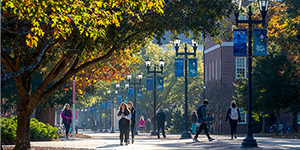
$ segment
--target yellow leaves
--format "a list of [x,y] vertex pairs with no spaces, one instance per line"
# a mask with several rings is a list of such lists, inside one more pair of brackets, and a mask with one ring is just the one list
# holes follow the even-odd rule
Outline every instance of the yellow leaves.
[[83,93],[84,92],[80,89],[77,89],[78,92],[81,96]]

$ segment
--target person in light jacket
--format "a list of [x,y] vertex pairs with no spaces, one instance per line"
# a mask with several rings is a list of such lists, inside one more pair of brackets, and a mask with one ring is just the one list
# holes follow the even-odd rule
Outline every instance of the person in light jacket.
[[70,106],[67,102],[64,106],[63,110],[61,114],[61,116],[63,119],[63,123],[66,129],[66,133],[64,134],[66,134],[66,138],[67,140],[69,139],[68,136],[70,128],[70,124],[72,123],[72,111],[68,108],[70,108]]
[[120,145],[123,146],[123,142],[124,136],[125,134],[125,139],[124,141],[127,146],[129,142],[128,138],[129,140],[129,128],[131,116],[131,113],[127,105],[123,102],[120,105],[119,110],[117,114],[117,119],[119,120],[119,124],[120,136],[119,135],[120,141]]

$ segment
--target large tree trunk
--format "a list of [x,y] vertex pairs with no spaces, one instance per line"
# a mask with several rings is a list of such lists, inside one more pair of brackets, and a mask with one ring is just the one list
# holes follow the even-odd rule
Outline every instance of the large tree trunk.
[[48,123],[52,126],[55,126],[55,107],[50,107],[52,106],[48,105],[44,107],[40,105],[36,108],[35,116],[36,118],[37,119],[42,122],[46,124]]
[[28,113],[29,111],[25,110],[27,109],[20,106],[19,105],[17,112],[17,130],[17,134],[16,145],[14,149],[17,150],[26,150],[30,148],[30,115],[32,114]]
[[263,127],[262,131],[263,133],[267,133],[268,129],[268,123],[269,123],[268,119],[269,121],[268,117],[263,117]]

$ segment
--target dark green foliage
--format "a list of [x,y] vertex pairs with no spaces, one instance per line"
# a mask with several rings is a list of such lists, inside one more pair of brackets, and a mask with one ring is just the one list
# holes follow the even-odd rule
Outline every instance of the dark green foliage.
[[[33,140],[40,140],[51,139],[55,139],[59,137],[59,135],[57,132],[58,129],[55,127],[50,126],[52,125],[47,124],[47,125],[41,122],[34,118],[32,118],[30,122],[30,139]],[[1,136],[2,142],[7,143],[13,143],[16,139],[17,121],[17,117],[16,117],[12,115],[8,118],[2,118],[1,121]]]
[[179,133],[183,132],[184,122],[184,110],[183,105],[179,104],[174,104],[172,109],[171,116],[172,114],[171,119],[171,125],[169,129],[170,132],[173,133]]

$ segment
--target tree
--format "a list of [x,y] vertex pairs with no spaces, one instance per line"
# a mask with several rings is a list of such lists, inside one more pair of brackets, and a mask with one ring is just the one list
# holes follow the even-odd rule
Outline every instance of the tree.
[[[162,36],[165,31],[169,30],[175,33],[180,33],[192,30],[195,35],[200,35],[202,31],[216,37],[222,32],[219,21],[230,15],[233,5],[226,0],[221,0],[216,3],[207,3],[206,0],[200,1],[168,1],[164,2],[160,0],[138,1],[96,1],[92,0],[84,1],[77,0],[65,1],[56,1],[50,0],[41,2],[34,0],[25,1],[11,0],[2,0],[2,27],[1,36],[4,37],[2,41],[2,49],[1,61],[8,74],[2,74],[3,79],[13,78],[17,88],[19,105],[17,113],[18,117],[18,125],[16,146],[15,149],[26,149],[30,147],[29,134],[29,116],[37,105],[41,103],[47,102],[49,97],[75,74],[80,73],[87,69],[93,73],[97,79],[110,81],[115,78],[120,78],[132,70],[131,66],[139,60],[131,54],[136,52],[142,46],[146,43],[146,38],[151,38],[154,36],[158,39]],[[34,72],[38,72],[43,73],[43,80],[36,90],[31,90],[32,76]],[[92,78],[91,81],[84,83],[93,83]],[[183,23],[182,18],[186,18]]]

